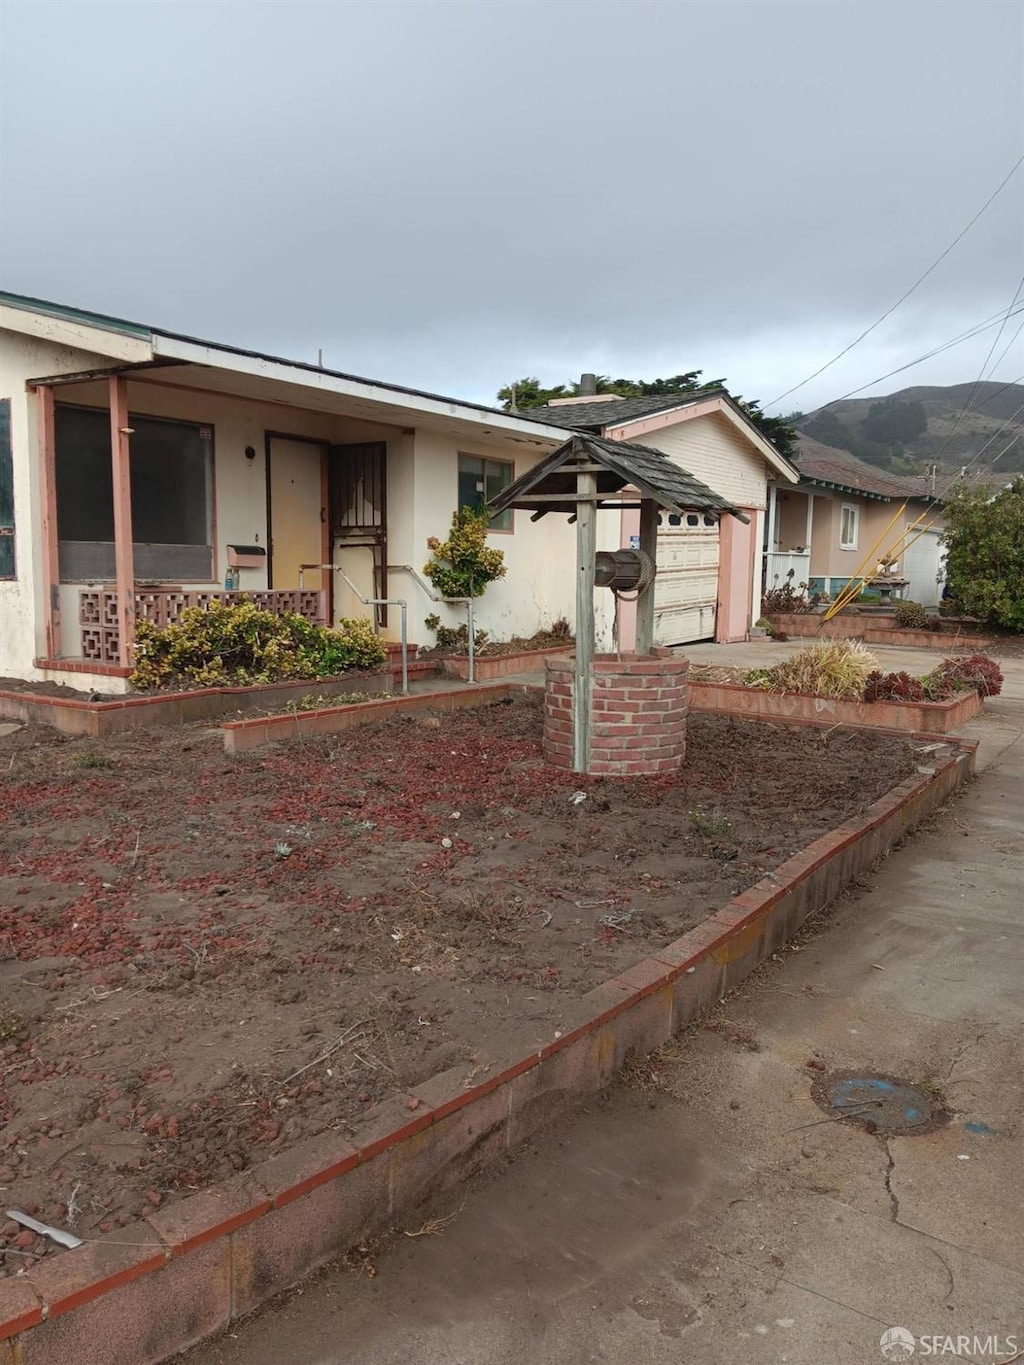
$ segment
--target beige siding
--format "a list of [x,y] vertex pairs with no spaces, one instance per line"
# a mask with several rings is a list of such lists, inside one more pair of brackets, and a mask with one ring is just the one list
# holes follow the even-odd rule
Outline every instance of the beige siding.
[[726,418],[718,413],[701,417],[632,438],[638,443],[658,449],[671,457],[673,461],[707,484],[721,496],[738,506],[763,510],[767,500],[767,466],[764,459]]

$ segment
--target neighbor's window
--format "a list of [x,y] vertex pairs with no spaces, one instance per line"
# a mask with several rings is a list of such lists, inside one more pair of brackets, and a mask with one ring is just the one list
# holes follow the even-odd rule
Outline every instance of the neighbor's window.
[[13,456],[11,440],[11,407],[9,398],[0,401],[0,579],[14,579],[15,573],[14,505],[13,480]]
[[[213,580],[212,521],[212,428],[131,414],[130,461],[134,573],[137,579],[161,582],[208,582]],[[60,576],[64,582],[108,580],[115,577],[113,499],[109,412],[60,404],[55,409],[55,457]]]
[[840,549],[856,549],[858,544],[859,518],[859,510],[855,505],[843,504],[841,510]]
[[[482,509],[486,503],[511,484],[514,478],[514,468],[513,463],[460,454],[458,466],[458,503],[460,508],[467,507]],[[491,529],[497,531],[511,531],[513,527],[511,508],[491,519]]]

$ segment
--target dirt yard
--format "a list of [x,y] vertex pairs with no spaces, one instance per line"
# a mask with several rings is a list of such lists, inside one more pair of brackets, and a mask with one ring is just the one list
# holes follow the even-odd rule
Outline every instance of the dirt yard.
[[[808,842],[856,813],[915,770],[908,743],[863,732],[823,732],[694,715],[682,775],[629,781],[585,780],[541,764],[539,705],[527,699],[418,719],[394,719],[319,741],[287,744],[228,761],[218,730],[200,725],[88,741],[29,726],[0,740],[0,1188],[4,1202],[87,1236],[126,1224],[150,1209],[247,1167],[300,1138],[345,1124],[393,1091],[478,1057],[523,1019],[557,1022],[579,995],[683,931]],[[10,1223],[0,1226],[0,1266],[9,1274],[57,1248]]]

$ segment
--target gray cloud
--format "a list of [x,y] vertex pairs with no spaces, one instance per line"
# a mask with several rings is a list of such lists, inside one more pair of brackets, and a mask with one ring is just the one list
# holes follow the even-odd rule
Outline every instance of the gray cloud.
[[[924,270],[985,200],[1022,150],[1022,10],[1016,0],[778,0],[672,3],[394,0],[390,3],[39,3],[6,0],[1,117],[5,286],[222,340],[313,358],[344,369],[488,400],[500,383],[530,370],[556,382],[585,369],[645,375],[698,367],[765,401],[805,376],[871,322]],[[892,322],[791,401],[808,408],[898,365],[1007,305],[1023,270],[1024,174],[1020,171],[986,215]],[[974,378],[991,333],[885,385]],[[996,377],[1016,378],[1020,349]]]

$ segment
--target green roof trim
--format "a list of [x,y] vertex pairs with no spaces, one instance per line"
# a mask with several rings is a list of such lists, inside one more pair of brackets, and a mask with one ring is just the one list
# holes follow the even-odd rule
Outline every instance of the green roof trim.
[[149,341],[154,330],[147,326],[102,314],[90,312],[0,290],[0,304],[7,306],[48,316],[61,320],[78,323],[101,330],[112,332]]

